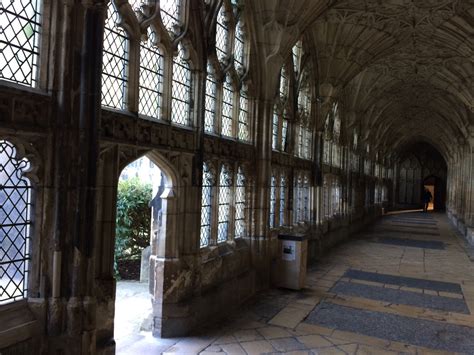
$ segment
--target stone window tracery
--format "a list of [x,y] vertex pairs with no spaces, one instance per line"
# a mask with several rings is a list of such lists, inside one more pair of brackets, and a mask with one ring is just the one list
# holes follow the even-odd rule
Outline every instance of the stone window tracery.
[[25,175],[31,168],[30,162],[25,158],[18,157],[18,150],[10,141],[0,140],[0,238],[1,242],[0,255],[0,305],[10,303],[27,297],[27,291],[30,255],[30,242],[33,220],[32,189],[30,181]]
[[4,1],[0,13],[0,23],[2,24],[0,34],[0,79],[11,81],[20,84],[32,87],[36,87],[38,83],[39,42],[41,26],[41,7],[42,1],[38,0],[24,0],[22,1]]
[[301,172],[297,174],[295,186],[295,198],[295,223],[302,222],[310,222],[310,190],[309,177],[306,172]]
[[200,247],[202,248],[233,240],[233,239],[245,237],[247,233],[247,207],[246,190],[248,185],[248,181],[244,169],[241,165],[236,165],[236,169],[232,168],[231,164],[225,163],[216,164],[219,168],[219,173],[215,182],[211,163],[205,162],[203,165],[203,175],[201,205],[201,214]]
[[287,208],[288,188],[288,178],[286,172],[282,171],[280,172],[274,171],[271,177],[270,186],[270,203],[269,226],[272,228],[285,225],[287,218],[287,214],[288,206]]
[[216,93],[215,97],[219,99],[219,111],[214,118],[214,132],[206,128],[206,133],[216,133],[225,138],[231,138],[246,142],[250,142],[251,133],[250,130],[251,126],[250,122],[249,107],[250,103],[247,86],[245,80],[246,73],[245,62],[245,32],[243,23],[241,19],[241,9],[238,8],[237,3],[224,0],[218,11],[215,29],[215,54],[210,54],[214,59],[208,67],[208,76],[211,75],[220,79],[216,84]]

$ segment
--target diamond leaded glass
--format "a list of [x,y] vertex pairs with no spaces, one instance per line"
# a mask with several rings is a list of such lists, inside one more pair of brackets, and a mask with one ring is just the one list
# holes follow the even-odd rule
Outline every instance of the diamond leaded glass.
[[246,233],[245,212],[246,205],[245,190],[245,176],[241,168],[239,166],[236,179],[235,205],[235,214],[234,218],[235,224],[235,238],[244,237]]
[[241,22],[239,21],[237,24],[235,31],[234,55],[236,69],[239,69],[244,67],[245,50],[244,43],[244,34]]
[[172,103],[171,122],[182,125],[190,125],[191,91],[191,71],[188,63],[184,58],[183,48],[179,48],[178,55],[173,60],[173,70],[172,93]]
[[249,107],[249,101],[247,95],[246,88],[243,86],[240,92],[239,105],[238,129],[238,139],[244,141],[250,141],[249,132],[249,111],[248,113]]
[[206,81],[205,104],[205,131],[210,133],[214,133],[215,128],[216,106],[216,97],[217,85],[214,79],[214,77],[208,74]]
[[284,119],[282,119],[282,123],[281,140],[281,151],[285,151],[286,153],[288,146],[287,148],[287,143],[288,125],[288,120]]
[[221,134],[224,136],[231,137],[233,136],[232,132],[233,122],[233,116],[232,118],[233,110],[233,96],[234,94],[232,84],[228,76],[223,85],[223,91],[222,114],[222,121]]
[[116,109],[125,110],[127,101],[126,98],[128,79],[128,39],[126,33],[116,25],[119,20],[119,15],[111,1],[108,6],[107,14],[107,18],[104,30],[103,57],[102,76],[102,105]]
[[276,113],[276,109],[274,109],[273,117],[272,122],[272,148],[273,150],[277,150],[279,145],[278,142],[279,144],[279,117],[277,111]]
[[276,223],[275,224],[276,210],[277,189],[277,184],[275,175],[272,175],[271,179],[270,190],[270,210],[269,221],[270,227],[275,227]]
[[146,42],[142,42],[140,46],[140,58],[139,81],[139,114],[158,119],[160,119],[160,114],[162,103],[163,73],[163,56],[159,48],[153,44],[156,35],[149,26],[148,31],[148,38]]
[[32,224],[32,194],[30,182],[23,174],[31,168],[28,159],[19,159],[14,145],[7,141],[0,139],[0,305],[27,298],[28,266],[30,258],[29,249],[30,236]]
[[219,243],[227,241],[229,236],[229,226],[230,208],[231,186],[231,176],[228,168],[224,165],[223,165],[220,172],[219,179],[219,186],[218,209],[218,219],[217,242]]
[[227,24],[227,21],[225,17],[225,6],[222,4],[218,14],[216,28],[216,51],[218,59],[222,61],[227,57],[228,53],[229,32]]
[[286,200],[286,186],[287,188],[286,176],[282,174],[280,178],[280,193],[279,218],[279,224],[280,226],[284,225],[285,221]]
[[200,247],[207,247],[210,243],[211,237],[212,207],[213,177],[208,165],[205,162],[203,165],[203,174],[201,206],[201,215],[200,238]]
[[176,28],[179,24],[180,0],[160,0],[160,7],[161,11],[160,12],[163,24],[170,34],[174,35]]
[[19,1],[7,0],[2,0],[0,6],[0,78],[17,83],[33,87],[37,86],[38,78],[39,36],[41,16],[40,11],[40,0],[23,0]]

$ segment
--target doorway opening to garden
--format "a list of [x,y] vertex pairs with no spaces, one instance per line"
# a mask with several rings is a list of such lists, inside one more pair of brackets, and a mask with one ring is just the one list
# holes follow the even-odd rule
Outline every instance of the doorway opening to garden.
[[150,259],[153,253],[153,243],[157,243],[158,236],[165,232],[165,227],[162,221],[165,214],[166,205],[163,201],[162,195],[166,188],[166,178],[158,165],[148,156],[144,156],[127,165],[122,171],[118,180],[117,193],[114,270],[116,279],[115,316],[114,323],[114,336],[117,346],[117,351],[125,349],[139,338],[144,336],[151,335],[153,319],[152,300],[154,290],[153,283],[154,277],[153,272],[150,268]]

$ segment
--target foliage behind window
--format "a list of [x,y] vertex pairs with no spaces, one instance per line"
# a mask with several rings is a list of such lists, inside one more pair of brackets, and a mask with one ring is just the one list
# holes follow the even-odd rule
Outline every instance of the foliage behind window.
[[116,236],[115,247],[115,252],[116,260],[129,259],[136,259],[140,258],[142,249],[146,248],[150,243],[150,234],[151,216],[149,203],[152,198],[152,185],[142,182],[137,178],[133,178],[125,181],[119,181],[118,187],[117,204]]

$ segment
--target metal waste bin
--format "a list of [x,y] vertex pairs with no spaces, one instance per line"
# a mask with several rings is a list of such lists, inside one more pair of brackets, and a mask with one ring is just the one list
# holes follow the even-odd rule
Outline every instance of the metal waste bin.
[[278,258],[275,275],[275,282],[277,286],[290,289],[298,290],[304,287],[305,283],[307,263],[307,246],[308,242],[305,235],[295,233],[293,234],[281,234],[278,236],[279,252],[280,254]]

